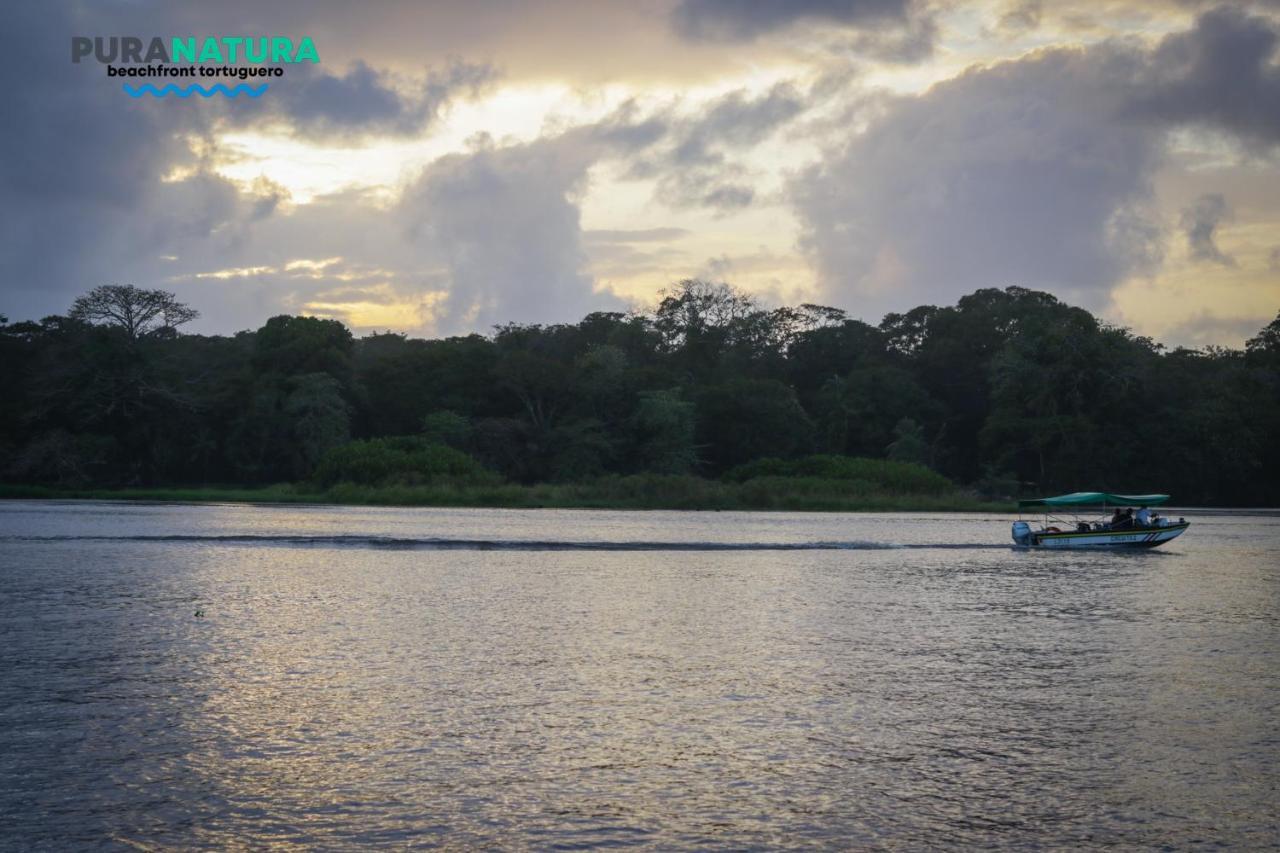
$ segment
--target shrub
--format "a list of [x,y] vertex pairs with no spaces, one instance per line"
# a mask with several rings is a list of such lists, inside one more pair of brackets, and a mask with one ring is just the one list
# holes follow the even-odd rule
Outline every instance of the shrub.
[[910,462],[829,455],[814,455],[796,459],[763,458],[735,467],[725,474],[724,479],[740,483],[766,478],[803,478],[807,480],[828,480],[843,481],[844,490],[858,493],[879,492],[895,494],[949,494],[956,490],[956,485],[946,478],[922,465]]
[[497,483],[500,479],[462,451],[415,436],[405,436],[353,441],[326,453],[317,467],[315,478],[323,487],[342,482],[364,485],[412,485],[445,480],[479,484]]
[[448,410],[438,410],[425,416],[422,423],[422,437],[433,443],[446,445],[462,451],[470,447],[472,435],[472,426],[470,420],[455,412]]

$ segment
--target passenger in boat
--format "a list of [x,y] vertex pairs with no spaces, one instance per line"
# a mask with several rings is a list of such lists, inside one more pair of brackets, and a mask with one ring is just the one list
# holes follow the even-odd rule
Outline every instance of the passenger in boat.
[[1152,525],[1151,511],[1146,506],[1142,506],[1139,510],[1136,517],[1137,524],[1141,527],[1148,527]]
[[1129,529],[1134,526],[1134,516],[1132,508],[1126,508],[1120,516],[1120,520],[1112,524],[1112,530],[1120,530]]
[[1122,510],[1117,507],[1109,523],[1109,527],[1115,528],[1123,522],[1124,518],[1124,514]]

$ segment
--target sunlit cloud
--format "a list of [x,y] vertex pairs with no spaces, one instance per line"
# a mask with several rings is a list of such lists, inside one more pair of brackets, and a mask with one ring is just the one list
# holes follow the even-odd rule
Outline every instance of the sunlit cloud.
[[[278,271],[268,266],[258,266],[256,267],[249,267],[231,268],[207,272],[195,273],[192,277],[196,279],[216,279],[220,280],[258,276]],[[172,280],[177,280],[178,276]]]
[[337,319],[358,330],[375,330],[433,332],[437,307],[448,297],[446,292],[433,292],[407,297],[395,291],[389,283],[384,283],[347,292],[331,292],[301,305],[301,312],[305,315]]
[[[1269,5],[1170,0],[911,2],[762,4],[661,0],[651,5],[548,3],[525,6],[396,6],[391,11],[318,5],[294,12],[321,30],[351,33],[340,45],[322,45],[323,65],[280,83],[275,101],[117,104],[84,76],[56,70],[14,108],[9,124],[0,272],[12,292],[6,314],[39,316],[60,311],[100,278],[169,285],[201,309],[200,331],[234,332],[279,312],[327,313],[360,327],[485,332],[496,322],[562,322],[591,310],[647,305],[671,282],[694,275],[722,279],[768,300],[823,300],[870,321],[923,302],[945,303],[978,286],[1042,287],[1143,332],[1239,345],[1245,324],[1274,316],[1280,198],[1277,45],[1280,17]],[[112,31],[136,23],[197,28],[212,12],[140,3],[83,8],[76,25]],[[56,2],[12,16],[21,49],[5,61],[41,62],[38,48],[71,26],[69,11]],[[96,128],[92,136],[66,132],[40,104],[42,90]],[[227,0],[218,14],[251,14],[243,0]],[[1195,295],[1195,287],[1229,293],[1227,301]],[[270,24],[280,11],[253,9]]]
[[226,131],[218,136],[219,174],[245,185],[263,176],[287,188],[294,202],[305,204],[315,198],[353,188],[378,190],[380,199],[390,202],[402,186],[438,157],[466,151],[480,135],[509,145],[536,140],[548,125],[568,127],[596,120],[610,111],[627,96],[621,89],[607,96],[582,97],[564,84],[510,85],[498,86],[483,97],[452,105],[444,118],[421,135],[406,137],[377,137],[355,140],[298,137],[287,124]]

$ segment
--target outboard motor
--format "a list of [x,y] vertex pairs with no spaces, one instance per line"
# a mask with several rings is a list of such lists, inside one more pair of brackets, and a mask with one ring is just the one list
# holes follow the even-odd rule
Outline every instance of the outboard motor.
[[1028,546],[1032,544],[1032,532],[1030,524],[1025,521],[1020,520],[1013,523],[1012,528],[1012,538],[1017,545]]

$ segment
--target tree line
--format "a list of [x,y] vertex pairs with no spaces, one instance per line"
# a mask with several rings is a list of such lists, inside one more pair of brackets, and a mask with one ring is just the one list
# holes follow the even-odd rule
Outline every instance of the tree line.
[[66,488],[344,481],[412,483],[438,475],[484,477],[521,483],[576,482],[613,474],[656,473],[740,479],[752,470],[778,471],[815,454],[917,462],[991,497],[1082,489],[1169,491],[1180,504],[1276,505],[1280,496],[1280,315],[1243,348],[1169,349],[1043,293],[1017,287],[978,290],[951,306],[922,306],[871,325],[825,305],[767,308],[727,285],[688,279],[671,287],[651,313],[591,313],[575,324],[498,326],[492,333],[428,340],[387,332],[356,338],[337,320],[303,316],[272,316],[261,328],[228,336],[181,334],[178,328],[198,316],[170,294],[124,286],[102,286],[76,301],[67,314],[22,323],[0,318],[0,383],[6,401],[0,420],[3,481]]

